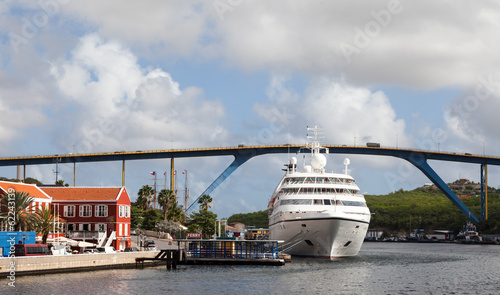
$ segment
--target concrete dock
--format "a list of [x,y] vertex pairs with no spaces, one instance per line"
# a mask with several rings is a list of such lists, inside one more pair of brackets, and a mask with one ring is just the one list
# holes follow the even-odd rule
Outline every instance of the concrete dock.
[[143,257],[154,257],[160,252],[156,251],[142,251],[140,252],[112,253],[84,254],[57,256],[50,255],[44,256],[17,257],[13,258],[7,257],[0,258],[0,276],[4,277],[10,274],[13,266],[16,275],[27,275],[79,271],[83,271],[103,269],[126,268],[134,268],[136,264],[136,258]]

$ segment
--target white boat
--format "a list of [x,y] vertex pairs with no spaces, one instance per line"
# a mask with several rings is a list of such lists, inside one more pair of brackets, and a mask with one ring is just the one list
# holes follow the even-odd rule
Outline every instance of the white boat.
[[286,165],[285,174],[273,194],[268,204],[269,218],[270,239],[284,241],[280,247],[282,252],[297,256],[309,256],[327,258],[354,256],[358,254],[367,232],[371,216],[363,195],[359,193],[359,188],[352,177],[348,173],[349,158],[344,160],[345,173],[325,173],[326,158],[322,153],[328,153],[328,149],[320,146],[318,136],[318,126],[307,129],[315,134],[307,139],[312,141],[306,145],[310,152],[310,165],[305,165],[305,157],[302,171],[297,171],[297,159],[293,156]]

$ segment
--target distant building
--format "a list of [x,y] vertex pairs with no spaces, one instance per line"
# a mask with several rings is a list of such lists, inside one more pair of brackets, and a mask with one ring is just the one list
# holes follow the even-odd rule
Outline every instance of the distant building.
[[[123,250],[127,247],[131,247],[130,229],[131,203],[127,190],[123,187],[110,187],[106,188],[98,187],[43,187],[42,190],[52,197],[52,203],[55,209],[66,222],[66,230],[70,235],[70,239],[85,239],[89,242],[89,238],[101,246],[112,246],[119,250]],[[85,232],[105,233],[105,237],[98,235],[84,235]]]
[[369,229],[366,234],[365,238],[377,240],[380,240],[382,237],[384,233],[384,231],[383,230],[373,229]]
[[245,238],[246,228],[245,224],[238,222],[234,222],[236,223],[230,223],[230,224],[226,226],[226,236],[229,237],[233,237],[241,239]]
[[269,229],[261,228],[252,228],[248,227],[246,232],[245,237],[247,240],[257,240],[268,239],[269,235]]

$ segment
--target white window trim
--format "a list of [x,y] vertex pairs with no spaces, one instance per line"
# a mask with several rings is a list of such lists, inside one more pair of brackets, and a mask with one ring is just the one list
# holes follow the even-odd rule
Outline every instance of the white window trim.
[[[92,217],[92,205],[79,205],[79,217]],[[88,214],[89,212],[89,216],[84,216],[84,207],[89,207]]]
[[[64,205],[63,209],[64,211],[63,216],[66,217],[75,217],[76,214],[75,209],[75,205]],[[74,214],[70,215],[69,214],[69,210],[70,212],[69,208],[72,208],[72,213]]]
[[[99,205],[95,205],[95,215],[93,216],[98,217],[108,217],[108,206],[106,205],[101,204]],[[99,215],[99,209],[102,205],[104,208],[104,214],[103,216]]]

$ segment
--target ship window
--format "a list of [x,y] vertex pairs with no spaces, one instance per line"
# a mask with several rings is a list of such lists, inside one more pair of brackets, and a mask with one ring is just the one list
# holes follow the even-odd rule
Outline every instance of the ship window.
[[324,201],[325,206],[326,205],[331,205],[331,204],[330,200],[326,199]]
[[352,206],[367,207],[366,205],[367,204],[363,202],[349,201],[342,201],[343,205],[348,206]]
[[314,205],[323,205],[323,203],[321,199],[314,199]]
[[285,199],[287,200],[282,200],[280,201],[280,205],[311,205],[311,200],[309,199]]
[[336,203],[336,205],[342,206],[343,205],[342,202],[343,201],[337,200]]

